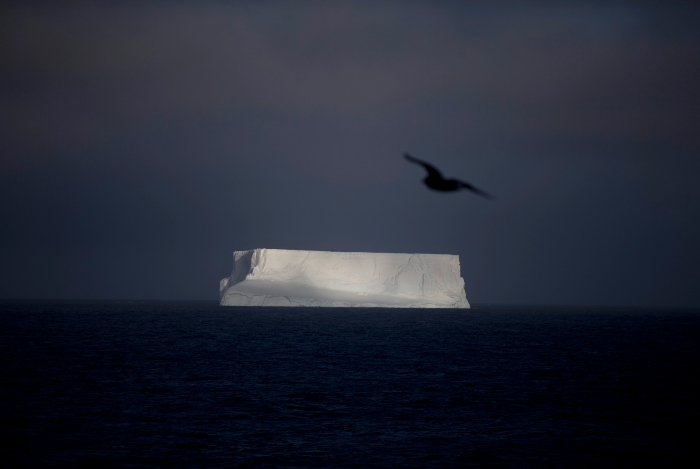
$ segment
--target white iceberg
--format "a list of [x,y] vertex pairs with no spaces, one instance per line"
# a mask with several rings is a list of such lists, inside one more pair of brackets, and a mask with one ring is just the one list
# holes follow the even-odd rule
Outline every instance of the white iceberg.
[[255,249],[233,252],[234,267],[230,277],[222,279],[220,283],[220,304],[226,306],[304,306],[337,307],[469,308],[460,271],[458,255],[311,251],[270,249]]

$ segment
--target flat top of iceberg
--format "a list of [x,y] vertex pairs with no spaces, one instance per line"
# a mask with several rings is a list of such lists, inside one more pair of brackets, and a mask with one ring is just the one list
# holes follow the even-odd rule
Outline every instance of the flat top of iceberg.
[[236,251],[233,252],[242,252],[265,251],[281,253],[311,253],[326,254],[334,256],[339,255],[357,256],[360,257],[365,256],[373,258],[379,256],[383,257],[388,256],[424,256],[447,257],[457,257],[457,255],[452,254],[412,253],[390,253],[361,251],[335,251],[313,250],[299,250],[287,249],[265,248],[255,248],[255,249]]
[[[340,254],[347,253],[351,254],[380,255],[390,255],[394,254],[403,255],[414,255],[419,253],[405,253],[395,252],[387,253],[383,252],[361,251],[338,251],[316,250],[306,250],[290,249],[268,248],[254,248],[253,250],[281,251],[288,252],[312,252],[327,253]],[[452,255],[450,254],[446,254],[422,254],[425,255]]]

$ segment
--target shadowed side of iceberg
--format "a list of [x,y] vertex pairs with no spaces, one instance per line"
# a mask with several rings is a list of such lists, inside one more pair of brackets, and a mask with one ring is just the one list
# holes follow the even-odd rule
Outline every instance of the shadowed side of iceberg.
[[234,252],[234,267],[230,277],[220,280],[221,305],[232,306],[404,307],[433,308],[469,308],[464,289],[464,282],[460,275],[459,256],[452,255],[309,251],[265,249]]

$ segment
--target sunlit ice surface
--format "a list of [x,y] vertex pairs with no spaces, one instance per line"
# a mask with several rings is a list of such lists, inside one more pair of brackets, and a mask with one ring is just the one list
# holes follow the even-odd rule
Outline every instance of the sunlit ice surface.
[[469,308],[460,271],[459,259],[457,255],[311,251],[270,249],[234,251],[234,267],[230,277],[223,279],[220,283],[221,306],[305,306],[459,308]]

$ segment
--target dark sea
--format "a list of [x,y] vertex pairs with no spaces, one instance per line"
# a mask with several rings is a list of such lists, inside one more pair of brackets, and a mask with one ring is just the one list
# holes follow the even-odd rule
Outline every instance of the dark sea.
[[579,467],[700,467],[700,311],[674,310],[478,306],[470,310],[221,307],[214,303],[125,302],[38,302],[0,301],[0,467],[113,468],[142,468],[471,467],[556,468]]

